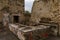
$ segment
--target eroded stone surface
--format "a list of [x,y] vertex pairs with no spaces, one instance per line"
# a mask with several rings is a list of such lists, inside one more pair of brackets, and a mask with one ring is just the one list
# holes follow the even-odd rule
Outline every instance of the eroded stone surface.
[[[51,18],[52,20],[54,20],[54,21],[57,20],[57,18],[59,19],[59,16],[58,15],[60,15],[59,8],[60,8],[59,4],[60,5],[60,1],[59,0],[38,0],[34,2],[34,4],[33,4],[33,8],[32,8],[32,15],[31,15],[31,19],[33,22],[39,23],[40,20],[41,20],[42,17],[45,17],[45,18]],[[58,16],[58,17],[57,17]]]

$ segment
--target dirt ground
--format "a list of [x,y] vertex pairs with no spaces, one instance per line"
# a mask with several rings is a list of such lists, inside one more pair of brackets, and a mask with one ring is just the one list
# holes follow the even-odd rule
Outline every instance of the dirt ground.
[[0,32],[0,40],[20,40],[11,32],[6,30],[2,30],[4,31]]
[[46,40],[60,40],[60,37],[52,36],[51,37]]

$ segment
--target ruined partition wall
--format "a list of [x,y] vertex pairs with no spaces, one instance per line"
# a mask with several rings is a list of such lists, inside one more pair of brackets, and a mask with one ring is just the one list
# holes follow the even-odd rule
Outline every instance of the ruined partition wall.
[[59,3],[60,1],[58,0],[35,0],[34,4],[33,4],[31,17],[31,21],[35,23],[39,23],[40,20],[41,22],[41,18],[45,17],[46,18],[50,18],[51,20],[55,20],[58,15],[60,14],[59,11]]

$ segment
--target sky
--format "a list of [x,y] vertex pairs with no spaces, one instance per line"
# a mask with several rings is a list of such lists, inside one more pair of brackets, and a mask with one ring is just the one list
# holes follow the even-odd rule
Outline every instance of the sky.
[[25,0],[25,10],[29,11],[30,13],[32,9],[32,7],[34,0]]

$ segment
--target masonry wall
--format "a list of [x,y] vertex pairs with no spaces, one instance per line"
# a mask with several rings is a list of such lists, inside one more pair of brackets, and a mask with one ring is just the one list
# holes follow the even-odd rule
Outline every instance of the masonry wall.
[[60,1],[58,0],[39,0],[35,1],[32,8],[31,21],[36,22],[34,23],[39,23],[39,21],[40,21],[42,17],[48,18],[52,18],[50,19],[55,20],[58,15],[60,14],[59,11],[59,3]]
[[[9,13],[9,16],[10,16],[10,21],[12,22],[13,21],[13,16],[14,16],[16,15],[19,16],[19,22],[21,22],[24,21],[24,16],[23,13],[24,13],[24,0],[0,0],[0,11],[1,12],[0,15],[1,15],[0,17],[2,18],[2,16],[5,12],[6,14]],[[1,20],[2,20],[2,19]]]

